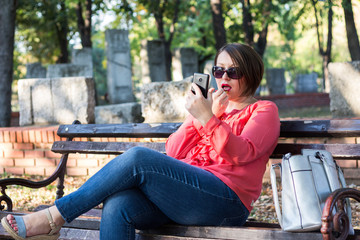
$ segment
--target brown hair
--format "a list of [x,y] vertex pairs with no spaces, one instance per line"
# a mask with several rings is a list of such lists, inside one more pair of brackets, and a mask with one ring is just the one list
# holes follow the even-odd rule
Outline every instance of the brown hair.
[[[246,86],[244,92],[241,94],[247,96],[254,95],[262,79],[264,71],[264,65],[262,60],[258,53],[251,47],[247,45],[238,43],[229,43],[220,48],[217,53],[215,57],[214,65],[216,66],[217,62],[218,55],[224,51],[228,53],[232,60],[237,70],[237,74],[241,76]],[[240,85],[240,78],[239,83]]]

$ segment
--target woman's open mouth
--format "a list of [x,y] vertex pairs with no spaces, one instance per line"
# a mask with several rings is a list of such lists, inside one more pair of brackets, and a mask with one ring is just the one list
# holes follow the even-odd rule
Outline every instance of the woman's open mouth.
[[230,85],[226,84],[222,84],[221,86],[223,90],[227,92],[230,91],[232,87]]

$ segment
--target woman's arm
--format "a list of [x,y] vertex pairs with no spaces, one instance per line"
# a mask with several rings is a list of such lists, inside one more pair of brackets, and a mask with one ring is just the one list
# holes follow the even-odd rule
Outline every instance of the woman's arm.
[[165,146],[167,155],[179,159],[183,159],[191,148],[193,148],[201,138],[201,135],[199,131],[199,127],[201,126],[196,119],[189,115],[184,122],[176,132],[170,135],[167,141]]

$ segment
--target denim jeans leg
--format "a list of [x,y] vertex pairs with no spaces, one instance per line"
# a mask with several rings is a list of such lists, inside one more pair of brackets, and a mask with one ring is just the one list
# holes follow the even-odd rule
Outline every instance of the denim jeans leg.
[[[127,190],[136,188],[171,220],[181,224],[202,225],[240,225],[244,223],[249,213],[233,191],[214,175],[209,172],[182,162],[158,152],[145,148],[135,147],[111,161],[86,182],[83,186],[76,191],[56,201],[55,203],[63,217],[68,222],[114,195]],[[119,205],[120,210],[123,208]]]
[[170,219],[166,216],[151,202],[147,198],[140,190],[135,188],[133,189],[127,190],[116,193],[107,198],[104,202],[102,213],[100,231],[100,239],[104,240],[109,239],[117,239],[121,240],[130,239],[135,239],[135,229],[144,229],[157,227],[170,222]]

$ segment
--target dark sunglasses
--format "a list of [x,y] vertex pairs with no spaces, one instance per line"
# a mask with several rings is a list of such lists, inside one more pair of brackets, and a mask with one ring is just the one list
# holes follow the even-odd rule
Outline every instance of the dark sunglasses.
[[233,67],[226,69],[223,68],[218,66],[213,66],[212,71],[213,76],[216,78],[222,78],[225,72],[226,72],[229,78],[235,79],[239,79],[241,78],[241,74],[240,73],[238,74],[236,70],[238,69],[234,67]]

